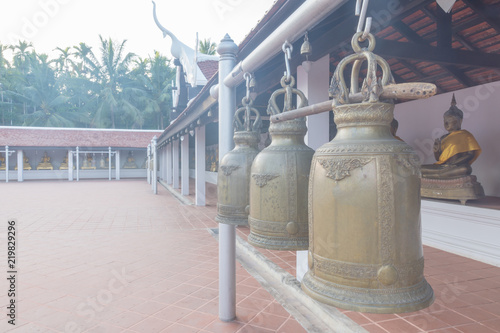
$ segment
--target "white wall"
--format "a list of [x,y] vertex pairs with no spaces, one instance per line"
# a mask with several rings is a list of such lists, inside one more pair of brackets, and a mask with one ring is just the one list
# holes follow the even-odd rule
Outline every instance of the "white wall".
[[[495,196],[500,196],[500,85],[500,81],[492,83],[464,89],[455,92],[458,107],[465,113],[462,128],[472,132],[482,149],[482,153],[473,164],[473,174],[477,176],[478,180],[483,186],[486,195]],[[434,139],[446,133],[443,127],[443,113],[449,109],[452,96],[452,93],[445,93],[428,99],[408,102],[396,105],[395,117],[399,122],[398,135],[415,149],[424,164],[430,164],[435,162],[432,150]]]

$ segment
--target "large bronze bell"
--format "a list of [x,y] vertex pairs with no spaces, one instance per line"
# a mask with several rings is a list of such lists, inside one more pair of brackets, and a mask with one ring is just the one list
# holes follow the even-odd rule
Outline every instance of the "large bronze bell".
[[[377,313],[394,313],[415,311],[429,306],[433,301],[433,291],[423,276],[424,262],[421,238],[420,205],[420,169],[418,157],[410,146],[392,137],[390,130],[394,107],[392,100],[380,100],[384,87],[394,82],[387,62],[371,52],[375,45],[374,37],[370,34],[368,49],[361,49],[358,44],[359,33],[353,37],[352,44],[356,53],[341,60],[333,76],[330,91],[333,98],[333,110],[338,130],[336,137],[316,151],[311,168],[309,194],[309,269],[302,281],[303,290],[317,300],[348,310]],[[361,65],[365,60],[368,64],[367,73],[360,92],[358,78]],[[344,69],[352,62],[351,89],[347,89],[343,76]],[[376,75],[379,65],[382,71],[381,81]],[[362,103],[352,103],[360,94],[362,98]],[[420,95],[426,91],[414,91]]]
[[[218,190],[218,197],[216,221],[220,223],[239,225],[248,225],[249,186],[250,182],[250,174],[252,162],[259,152],[257,146],[260,140],[260,136],[261,118],[258,110],[251,106],[253,102],[250,98],[245,97],[242,102],[244,107],[238,109],[235,113],[234,120],[234,126],[235,132],[233,137],[235,144],[235,148],[223,156],[219,167],[217,188]],[[254,118],[253,123],[251,119],[253,113]]]
[[[271,123],[269,130],[272,140],[270,145],[259,153],[253,163],[251,171],[250,196],[250,213],[248,218],[251,231],[248,240],[250,244],[260,247],[276,250],[304,250],[308,248],[307,203],[307,195],[308,179],[311,162],[314,151],[305,145],[304,139],[307,129],[304,117],[278,123]],[[281,82],[282,88],[273,93],[269,102],[268,113],[273,115],[281,112],[276,101],[277,96],[284,95],[284,112],[292,109],[292,98],[296,96],[300,97],[299,107],[307,106],[307,100],[302,92],[293,88],[294,80],[292,76],[289,83],[284,76]]]

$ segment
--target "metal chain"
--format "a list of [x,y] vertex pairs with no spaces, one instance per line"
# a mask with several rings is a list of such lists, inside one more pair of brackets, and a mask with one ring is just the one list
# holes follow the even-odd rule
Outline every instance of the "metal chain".
[[286,81],[288,84],[291,80],[291,75],[290,64],[291,54],[293,50],[293,47],[291,43],[287,40],[283,43],[282,49],[285,55],[285,60],[286,70],[284,74],[284,76],[286,77]]

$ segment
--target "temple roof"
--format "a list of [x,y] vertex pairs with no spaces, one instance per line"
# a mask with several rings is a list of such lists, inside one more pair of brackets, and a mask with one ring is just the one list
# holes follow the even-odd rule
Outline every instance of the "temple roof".
[[209,80],[214,74],[218,72],[218,61],[216,60],[207,60],[203,61],[198,61],[198,65],[201,71],[207,80]]
[[0,146],[19,147],[92,147],[137,148],[144,148],[150,143],[154,136],[159,136],[163,131],[144,130],[92,129],[62,128],[20,127],[6,127],[0,126]]

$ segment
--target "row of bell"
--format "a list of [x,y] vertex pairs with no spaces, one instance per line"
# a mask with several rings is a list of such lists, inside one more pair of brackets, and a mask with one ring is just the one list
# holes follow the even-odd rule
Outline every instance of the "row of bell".
[[[390,132],[390,124],[393,118],[394,104],[389,101],[379,101],[375,87],[367,87],[365,103],[349,103],[349,90],[341,76],[346,63],[364,58],[369,68],[375,68],[368,81],[374,85],[381,84],[375,77],[378,63],[384,72],[383,84],[391,83],[392,77],[384,60],[366,51],[340,62],[332,80],[333,95],[337,98],[333,109],[338,130],[336,137],[315,152],[304,144],[304,136],[307,130],[304,117],[270,124],[271,144],[258,154],[257,138],[247,133],[235,132],[236,148],[224,156],[220,168],[218,182],[218,222],[250,225],[248,242],[256,246],[274,250],[308,250],[308,271],[301,282],[303,290],[317,300],[349,310],[379,313],[391,313],[415,311],[431,305],[434,293],[423,276],[424,263],[420,227],[420,173],[418,157],[409,145],[394,138]],[[306,105],[307,99],[284,77],[278,90],[271,97],[268,109],[270,115],[291,110],[296,96],[300,98],[299,108]],[[283,110],[278,110],[276,98],[284,94]]]

